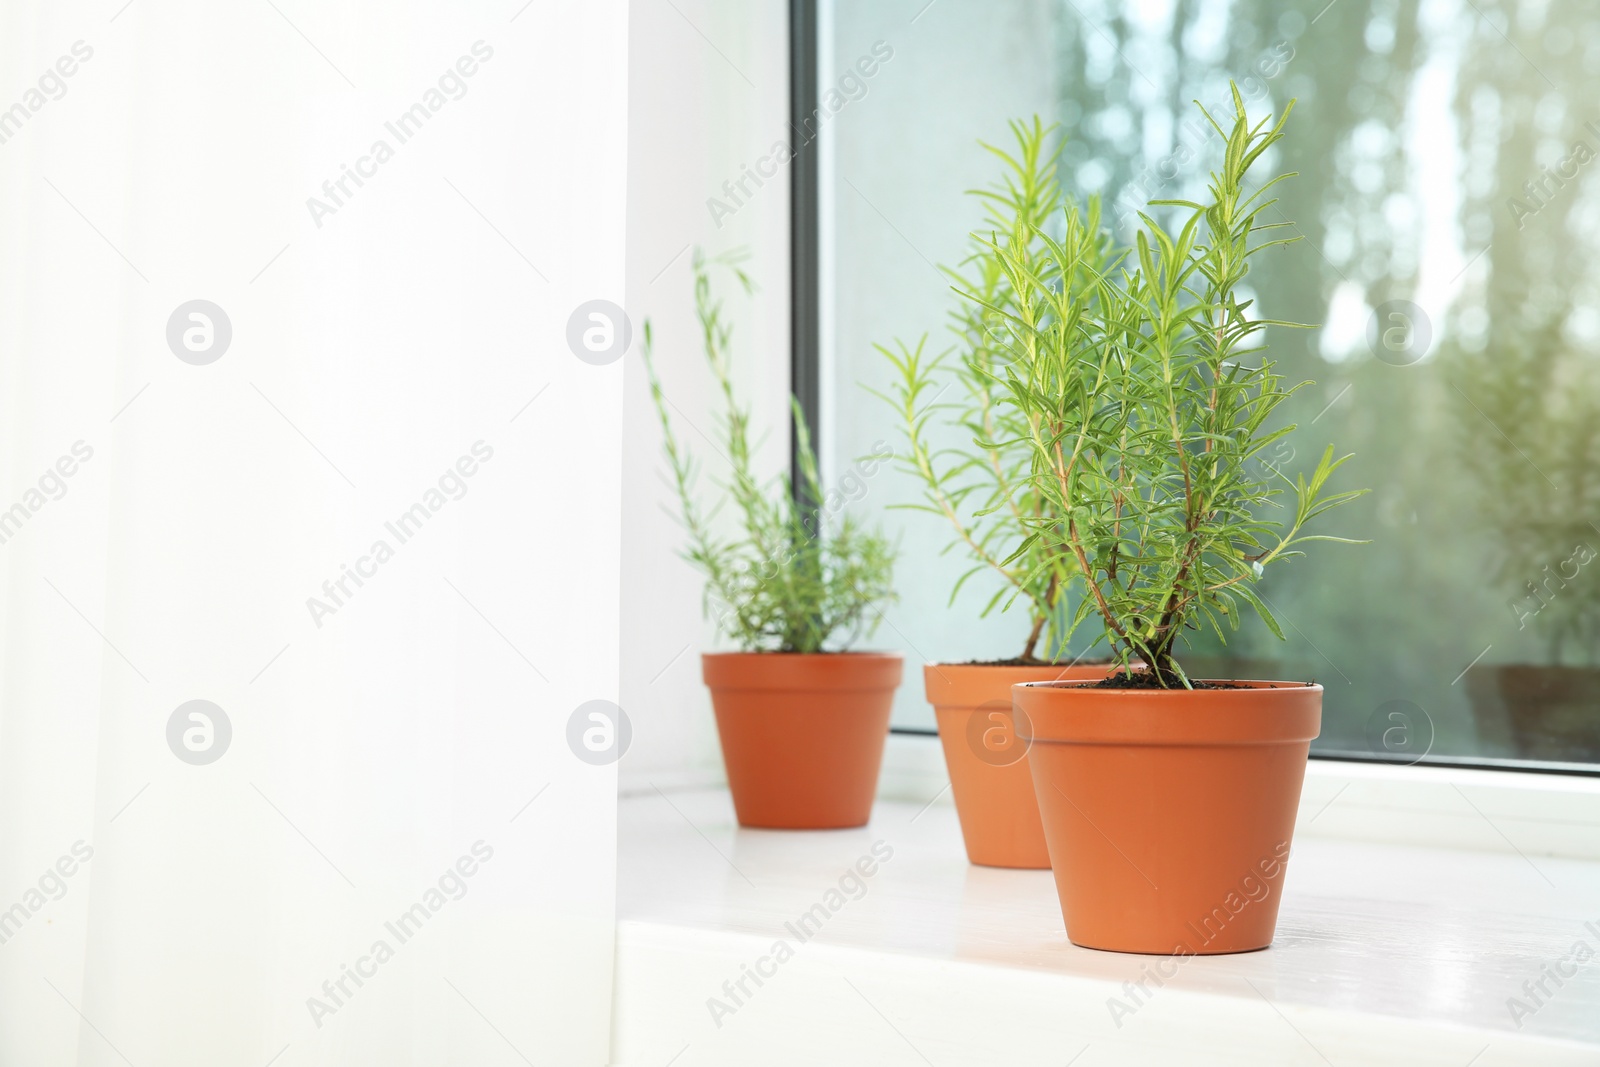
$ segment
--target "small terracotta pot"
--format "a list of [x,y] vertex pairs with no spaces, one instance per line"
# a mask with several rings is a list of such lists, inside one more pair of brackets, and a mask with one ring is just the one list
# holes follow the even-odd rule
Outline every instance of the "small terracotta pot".
[[1103,678],[1109,666],[1002,666],[930,664],[924,666],[925,693],[935,713],[967,855],[972,864],[1012,868],[1047,869],[1051,865],[1024,745],[1014,724],[1011,686],[1024,682]]
[[710,688],[727,775],[739,823],[745,827],[795,829],[847,828],[865,825],[869,819],[892,708],[893,694],[902,676],[902,657],[897,653],[710,653],[702,655],[703,679]]
[[1082,947],[1154,954],[1216,954],[1260,949],[1272,942],[1310,741],[1319,733],[1322,687],[1291,682],[1239,681],[1236,689],[1193,690],[1103,689],[1072,682],[1018,685],[1012,692],[1033,731],[1029,760],[1069,939]]

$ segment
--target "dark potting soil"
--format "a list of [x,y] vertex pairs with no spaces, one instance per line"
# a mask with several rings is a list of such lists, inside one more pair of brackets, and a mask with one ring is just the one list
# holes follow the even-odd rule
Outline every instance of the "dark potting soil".
[[[1144,670],[1128,673],[1113,675],[1095,683],[1082,685],[1081,688],[1089,688],[1127,690],[1157,690],[1165,688],[1176,690],[1183,688],[1180,684],[1169,687],[1161,686],[1152,672]],[[1191,688],[1195,690],[1240,690],[1260,687],[1243,685],[1225,681],[1207,681],[1196,679],[1190,679]],[[1306,686],[1314,685],[1314,682],[1302,683]]]
[[[1165,687],[1158,682],[1154,674],[1148,671],[1137,671],[1129,673],[1112,675],[1091,685],[1083,685],[1082,688],[1090,688],[1128,690],[1142,690],[1180,689],[1181,685]],[[1243,689],[1248,687],[1226,682],[1211,682],[1195,679],[1190,679],[1191,687],[1196,690],[1225,689]]]
[[1038,667],[1042,668],[1093,667],[1108,666],[1114,661],[1109,658],[1075,660],[1077,661],[1048,661],[1034,657],[979,661],[963,661],[955,666],[1002,667]]

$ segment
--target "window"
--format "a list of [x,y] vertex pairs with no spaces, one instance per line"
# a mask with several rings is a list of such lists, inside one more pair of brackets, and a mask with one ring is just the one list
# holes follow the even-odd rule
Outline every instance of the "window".
[[[998,178],[979,141],[1005,144],[1008,120],[1038,115],[1060,127],[1065,181],[1077,195],[1100,194],[1112,225],[1129,238],[1147,199],[1201,195],[1217,148],[1191,100],[1222,111],[1233,79],[1256,114],[1298,102],[1273,169],[1300,173],[1281,188],[1281,211],[1303,237],[1251,278],[1268,315],[1318,326],[1269,333],[1271,355],[1288,378],[1315,380],[1286,406],[1297,429],[1270,460],[1292,475],[1330,443],[1357,456],[1342,473],[1344,486],[1371,486],[1371,495],[1330,517],[1328,531],[1373,539],[1367,546],[1330,545],[1269,572],[1262,589],[1287,619],[1285,643],[1250,619],[1227,644],[1195,639],[1184,662],[1203,675],[1315,679],[1326,686],[1323,732],[1314,751],[1405,760],[1529,761],[1594,772],[1600,762],[1600,172],[1600,113],[1586,89],[1600,71],[1600,15],[1570,0],[1546,3],[1238,0],[1188,2],[909,0],[868,5],[822,2],[817,16],[818,90],[823,110],[819,183],[820,431],[830,475],[837,481],[879,442],[900,445],[894,414],[863,387],[883,388],[891,370],[872,345],[900,338],[945,347],[952,296],[938,266],[958,264],[981,209],[965,192]],[[977,618],[990,593],[975,580],[947,607],[950,586],[967,565],[934,517],[890,508],[917,498],[914,481],[883,466],[862,479],[855,507],[900,536],[899,601],[876,639],[917,663],[1017,656],[1028,628],[1020,612]],[[895,711],[897,726],[932,725],[914,668]]]

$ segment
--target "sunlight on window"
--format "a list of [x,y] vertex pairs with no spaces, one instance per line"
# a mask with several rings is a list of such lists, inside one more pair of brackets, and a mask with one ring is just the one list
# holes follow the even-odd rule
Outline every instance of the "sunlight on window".
[[[1292,622],[1285,642],[1257,633],[1192,636],[1189,655],[1227,676],[1315,678],[1328,684],[1321,748],[1382,753],[1382,732],[1367,729],[1379,709],[1398,699],[1420,709],[1436,728],[1438,754],[1600,762],[1600,570],[1584,563],[1600,541],[1600,137],[1592,80],[1600,71],[1600,10],[1576,0],[1352,0],[1306,5],[1288,0],[1229,0],[991,4],[943,0],[872,105],[842,117],[832,172],[841,187],[825,358],[832,360],[835,461],[864,453],[883,432],[884,415],[858,387],[881,388],[885,371],[871,345],[928,334],[931,349],[949,345],[950,292],[930,265],[957,265],[982,208],[963,192],[993,183],[998,172],[977,142],[1006,143],[1006,121],[1036,115],[1059,124],[1065,182],[1078,197],[1101,196],[1105,227],[1130,240],[1150,199],[1203,197],[1219,144],[1194,102],[1218,111],[1237,83],[1252,114],[1265,117],[1297,100],[1286,138],[1262,168],[1298,175],[1274,188],[1267,219],[1298,242],[1273,252],[1249,278],[1262,315],[1311,327],[1271,329],[1264,352],[1289,379],[1314,379],[1288,406],[1296,428],[1272,462],[1290,476],[1331,442],[1357,454],[1345,474],[1375,491],[1340,521],[1373,544],[1324,553],[1266,578],[1261,590]],[[977,624],[970,603],[995,595],[975,579],[950,606],[953,558],[925,568],[892,616],[910,655],[937,656],[1010,644],[1019,620],[1001,612]],[[834,4],[837,55],[850,56],[892,28],[894,15],[870,5]],[[882,512],[915,559],[923,528],[895,507],[912,493],[887,477],[860,506]],[[885,144],[897,153],[892,176],[876,187]],[[909,698],[898,713],[905,722],[927,714]]]

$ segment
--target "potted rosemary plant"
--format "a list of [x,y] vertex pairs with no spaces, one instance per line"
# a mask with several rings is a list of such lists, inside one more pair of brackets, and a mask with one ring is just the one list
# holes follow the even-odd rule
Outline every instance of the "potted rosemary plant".
[[[1006,312],[1021,335],[1038,337],[1039,356],[1004,369],[1007,402],[1027,429],[1030,490],[1051,504],[1012,557],[1019,560],[1040,541],[1062,546],[1079,563],[1074,579],[1084,590],[1066,632],[1094,617],[1102,627],[1121,670],[1101,680],[1018,684],[1013,693],[1032,731],[1029,761],[1069,937],[1081,946],[1134,952],[1199,954],[1253,950],[1271,943],[1310,740],[1319,733],[1322,688],[1309,682],[1201,680],[1187,676],[1176,655],[1185,632],[1204,627],[1223,639],[1250,610],[1280,639],[1283,632],[1258,584],[1265,569],[1292,557],[1308,541],[1345,539],[1303,532],[1310,523],[1360,492],[1324,493],[1340,464],[1329,447],[1308,477],[1266,473],[1252,459],[1294,428],[1266,426],[1274,411],[1292,393],[1263,354],[1262,331],[1280,322],[1256,317],[1240,290],[1257,256],[1293,240],[1272,232],[1291,224],[1265,221],[1279,176],[1247,191],[1249,169],[1280,138],[1288,114],[1251,125],[1236,88],[1230,128],[1207,116],[1224,141],[1221,169],[1212,174],[1206,202],[1154,201],[1131,250],[1083,286],[1094,289],[1091,301],[1004,253],[1038,302]],[[1074,265],[1081,254],[1068,238],[1052,250],[1057,261]],[[1174,217],[1169,229],[1152,214],[1163,207]],[[1266,512],[1292,494],[1281,519]]]
[[[664,448],[688,537],[685,557],[706,575],[704,608],[740,651],[702,654],[703,678],[710,689],[731,793],[740,825],[771,828],[827,828],[860,826],[869,818],[902,661],[898,653],[838,651],[875,630],[880,604],[892,599],[893,550],[879,533],[862,529],[847,515],[829,514],[804,419],[792,399],[793,430],[802,478],[799,495],[788,476],[765,483],[753,473],[748,410],[740,405],[732,387],[729,353],[732,330],[712,289],[706,258],[694,252],[695,301],[705,355],[723,400],[720,435],[732,471],[721,487],[743,530],[729,537],[713,531],[714,511],[702,511],[693,492],[698,467],[673,432],[666,399],[653,365],[651,327],[645,323],[643,352],[653,401],[663,429]],[[749,292],[751,283],[732,255],[722,259]]]
[[[1091,201],[1086,217],[1066,212],[1048,129],[1038,120],[1012,123],[1016,154],[984,145],[1002,163],[1002,182],[975,194],[985,202],[985,223],[960,269],[947,271],[960,298],[953,312],[954,353],[928,355],[926,336],[915,346],[877,347],[896,371],[888,391],[876,393],[895,410],[906,444],[899,465],[923,487],[920,502],[900,506],[936,515],[952,529],[950,547],[971,562],[951,588],[951,606],[971,578],[987,574],[993,587],[979,617],[1022,603],[1029,623],[1020,656],[999,662],[928,663],[924,667],[925,692],[935,714],[968,859],[978,865],[1039,869],[1051,866],[1042,825],[1011,698],[1011,686],[1018,682],[1105,677],[1107,663],[1066,661],[1067,589],[1080,566],[1062,541],[1028,536],[1038,524],[1061,521],[1052,499],[1033,488],[1029,476],[1032,455],[1025,412],[1004,402],[1003,367],[1031,364],[1052,311],[1043,305],[1039,288],[1067,285],[1087,303],[1073,313],[1093,315],[1098,292],[1092,283],[1108,268],[1112,241],[1100,230],[1098,204]],[[947,448],[937,439],[939,421],[971,443]],[[1049,234],[1065,217],[1069,259]]]

